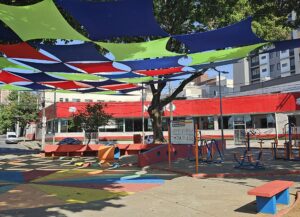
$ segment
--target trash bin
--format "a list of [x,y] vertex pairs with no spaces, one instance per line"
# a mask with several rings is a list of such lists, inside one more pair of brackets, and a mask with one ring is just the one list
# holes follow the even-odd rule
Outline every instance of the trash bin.
[[142,138],[140,134],[134,134],[133,137],[133,142],[134,144],[138,144],[142,143]]

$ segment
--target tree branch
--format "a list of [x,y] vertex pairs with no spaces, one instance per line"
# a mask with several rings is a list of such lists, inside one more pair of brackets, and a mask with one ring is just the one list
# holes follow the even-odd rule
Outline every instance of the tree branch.
[[193,74],[188,78],[182,81],[181,83],[171,95],[163,99],[160,103],[162,107],[167,105],[168,104],[173,100],[174,100],[179,93],[183,91],[184,87],[193,80],[198,77],[204,74],[208,69],[202,69],[202,70],[197,72]]

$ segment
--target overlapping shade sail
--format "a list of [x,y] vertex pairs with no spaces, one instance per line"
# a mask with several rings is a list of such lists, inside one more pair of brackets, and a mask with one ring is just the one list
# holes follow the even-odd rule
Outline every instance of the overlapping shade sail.
[[202,52],[205,51],[219,49],[223,49],[229,47],[243,46],[265,42],[265,41],[257,37],[252,31],[251,25],[252,21],[251,16],[249,18],[238,23],[226,27],[211,31],[191,34],[172,36],[176,39],[188,46],[190,53]]
[[[252,19],[250,18],[224,28],[206,32],[172,36],[168,34],[157,24],[153,15],[153,7],[152,0],[117,0],[111,1],[67,0],[44,0],[38,3],[26,6],[15,6],[0,4],[0,32],[0,53],[4,57],[0,57],[0,89],[32,90],[45,90],[60,89],[65,91],[94,92],[100,94],[124,94],[141,89],[140,83],[155,83],[171,81],[173,77],[189,74],[201,69],[233,63],[246,56],[253,51],[269,43],[259,38],[252,32],[251,25]],[[189,50],[189,54],[179,54],[167,50],[167,45],[171,37],[185,45]],[[274,47],[273,51],[289,49],[300,47],[300,39],[272,42]],[[123,43],[116,43],[99,41],[103,39],[113,39],[117,37],[135,37],[144,36],[149,37],[145,42]],[[65,19],[56,6],[57,3],[83,30],[88,36],[84,36],[73,28]],[[150,36],[159,36],[159,39],[149,40]],[[108,55],[104,55],[103,49],[109,51]],[[45,39],[56,39],[49,42],[44,42]],[[65,42],[65,40],[76,40],[73,42]],[[3,44],[8,41],[15,44]]]
[[116,37],[133,36],[169,36],[166,32],[162,30],[155,20],[153,14],[153,5],[152,0],[132,0],[106,1],[98,2],[75,0],[70,1],[60,0],[55,0],[59,5],[75,18],[78,22],[82,24],[89,34],[89,37],[94,40],[109,39]]

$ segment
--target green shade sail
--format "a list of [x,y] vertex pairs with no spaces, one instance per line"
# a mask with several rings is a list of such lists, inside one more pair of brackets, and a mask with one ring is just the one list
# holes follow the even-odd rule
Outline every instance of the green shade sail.
[[134,78],[130,78],[114,79],[121,82],[129,83],[133,84],[142,83],[148,82],[153,80],[153,77],[148,76],[146,77],[140,77]]
[[106,91],[94,92],[90,94],[106,95],[111,95],[118,94],[118,91],[113,91],[107,90],[109,91]]
[[27,70],[31,70],[30,68],[20,65],[14,63],[9,61],[5,58],[4,57],[0,57],[0,70],[2,69],[9,68],[22,69]]
[[86,80],[93,81],[106,80],[106,78],[99,76],[91,74],[79,73],[60,73],[56,72],[50,73],[50,72],[46,74],[48,74],[52,76],[58,77],[64,79],[74,81],[82,81]]
[[233,59],[242,58],[246,57],[250,52],[266,44],[267,43],[260,43],[258,44],[241,47],[215,51],[197,53],[188,55],[188,56],[192,58],[193,60],[190,66],[202,64],[207,63],[216,62],[220,61]]
[[166,50],[166,46],[170,37],[160,39],[146,42],[132,43],[114,43],[98,42],[94,42],[97,44],[111,52],[115,57],[116,62],[117,61],[132,60],[149,58],[162,57],[174,56],[181,55],[176,53]]
[[2,4],[0,4],[0,19],[8,26],[14,31],[15,31],[20,38],[25,41],[35,39],[60,39],[77,40],[88,41],[88,39],[82,35],[72,28],[60,13],[56,7],[52,0],[43,0],[43,1],[32,5],[24,6],[13,6]]
[[0,90],[7,90],[22,91],[30,91],[31,89],[20,86],[18,86],[10,84],[5,84],[0,86]]

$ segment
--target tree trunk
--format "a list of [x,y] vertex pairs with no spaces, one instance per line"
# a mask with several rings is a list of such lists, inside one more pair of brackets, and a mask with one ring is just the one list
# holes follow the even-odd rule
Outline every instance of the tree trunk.
[[151,119],[153,131],[154,141],[154,143],[160,143],[165,142],[165,140],[163,135],[162,126],[162,112],[157,109],[156,109],[149,111],[149,115]]
[[89,144],[91,140],[91,132],[88,132],[86,133],[88,140],[86,145],[90,145]]

